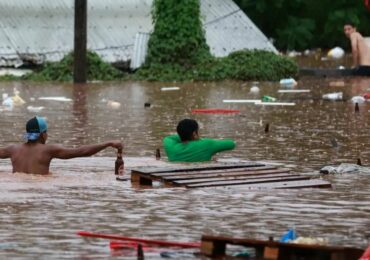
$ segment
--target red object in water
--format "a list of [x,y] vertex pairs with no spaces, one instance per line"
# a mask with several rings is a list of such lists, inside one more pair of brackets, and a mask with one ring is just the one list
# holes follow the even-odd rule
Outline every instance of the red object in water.
[[364,0],[365,5],[370,12],[370,0]]
[[236,113],[240,113],[240,110],[232,109],[193,109],[192,112],[194,114],[225,114]]
[[360,258],[359,260],[370,260],[370,244],[364,253]]
[[370,99],[370,93],[366,93],[365,95],[364,93],[364,98],[366,99]]
[[120,241],[110,241],[110,243],[109,245],[112,250],[116,250],[127,249],[137,250],[139,245],[139,243],[142,247],[143,251],[150,252],[156,252],[159,250],[149,245],[144,243],[140,243],[132,241],[124,241],[126,242]]
[[128,241],[138,242],[139,243],[149,245],[153,245],[167,247],[172,247],[191,248],[196,248],[200,247],[200,242],[173,242],[157,240],[141,239],[142,238],[127,237],[116,235],[103,234],[93,233],[84,231],[80,231],[76,234],[85,237],[90,237],[99,238],[110,239]]

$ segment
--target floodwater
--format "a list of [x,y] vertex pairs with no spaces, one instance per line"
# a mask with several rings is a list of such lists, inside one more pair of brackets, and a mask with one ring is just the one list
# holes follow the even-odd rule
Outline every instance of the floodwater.
[[[98,239],[82,239],[75,234],[79,230],[174,241],[199,241],[202,234],[208,234],[267,239],[270,235],[277,239],[290,227],[294,227],[300,236],[326,238],[330,244],[354,246],[364,248],[370,243],[370,176],[368,167],[361,173],[348,173],[322,177],[333,183],[333,189],[269,190],[249,191],[241,187],[211,188],[187,190],[180,188],[137,189],[129,183],[116,181],[113,173],[115,150],[107,149],[95,157],[53,162],[51,166],[52,176],[29,175],[20,173],[12,174],[9,160],[0,160],[0,258],[33,258],[37,259],[64,258],[107,258],[125,254],[130,259],[130,252],[114,252],[109,249],[109,241]],[[234,138],[238,145],[234,151],[221,153],[216,158],[220,160],[253,160],[284,164],[296,172],[316,175],[322,166],[356,162],[359,157],[364,165],[370,165],[370,103],[360,104],[360,112],[356,114],[350,98],[370,91],[370,78],[301,78],[296,89],[310,89],[311,93],[281,94],[277,92],[281,87],[275,83],[262,82],[258,83],[229,81],[214,83],[157,83],[135,82],[99,83],[76,86],[69,84],[17,82],[0,82],[0,93],[11,93],[16,87],[27,104],[12,111],[0,111],[0,146],[21,142],[26,120],[36,114],[27,110],[27,106],[45,106],[38,114],[47,118],[49,125],[49,142],[72,146],[94,143],[112,139],[122,139],[125,145],[126,168],[141,165],[164,165],[166,160],[156,161],[153,154],[164,136],[173,133],[179,120],[190,116],[200,122],[200,135],[217,138]],[[263,95],[276,96],[280,101],[295,102],[296,106],[260,106],[252,104],[225,104],[222,99],[256,99]],[[229,108],[240,109],[242,113],[235,115],[191,115],[192,108]],[[322,94],[343,91],[346,101],[325,101],[321,99]],[[44,96],[61,96],[72,98],[73,102],[42,101],[37,99]],[[262,91],[256,95],[249,93],[249,89],[256,83]],[[163,86],[179,86],[179,91],[160,91]],[[109,100],[120,102],[122,107],[116,109],[107,105]],[[344,81],[344,87],[330,87],[332,81]],[[148,252],[150,259],[159,258],[159,252]],[[266,134],[264,128],[265,123],[270,123],[270,132]],[[151,102],[151,108],[144,108],[144,102]]]

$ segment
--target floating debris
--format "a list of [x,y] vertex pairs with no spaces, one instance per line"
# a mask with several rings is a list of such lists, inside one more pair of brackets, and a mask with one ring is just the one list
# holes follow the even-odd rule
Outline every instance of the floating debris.
[[280,85],[287,86],[296,86],[298,84],[295,79],[291,78],[287,78],[285,79],[281,79],[280,81]]
[[39,97],[38,100],[52,101],[65,102],[69,102],[73,101],[72,99],[64,97]]
[[335,93],[331,93],[325,94],[321,97],[325,100],[336,101],[343,100],[343,92],[337,92]]
[[121,107],[121,103],[117,102],[118,101],[108,100],[107,105],[109,108],[115,109],[119,109]]
[[340,47],[334,47],[333,49],[329,50],[328,54],[327,55],[329,58],[334,59],[339,59],[343,58],[344,54],[345,54],[344,50]]
[[37,113],[41,111],[46,107],[41,106],[35,107],[37,106],[27,106],[27,110],[30,112],[31,112]]
[[278,90],[278,93],[308,93],[312,90],[306,89],[288,89],[284,90]]
[[163,87],[162,86],[161,91],[171,91],[178,90],[181,88],[177,87]]

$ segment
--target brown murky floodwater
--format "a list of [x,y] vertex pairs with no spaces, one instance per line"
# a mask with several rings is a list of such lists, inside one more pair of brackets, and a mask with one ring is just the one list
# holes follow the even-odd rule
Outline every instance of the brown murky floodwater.
[[[96,239],[85,240],[75,235],[76,231],[83,230],[118,234],[155,239],[182,241],[198,241],[203,233],[267,239],[270,235],[278,238],[290,227],[294,226],[300,236],[321,237],[327,238],[331,244],[356,246],[364,249],[370,241],[370,174],[367,169],[359,173],[349,173],[324,177],[333,183],[333,189],[273,190],[250,191],[235,187],[186,190],[182,189],[133,189],[129,182],[116,182],[113,173],[114,149],[107,149],[93,158],[53,161],[51,169],[55,174],[49,176],[12,174],[9,160],[0,160],[0,258],[34,258],[38,259],[63,258],[106,258],[115,255],[108,247],[108,241]],[[370,91],[370,79],[360,78],[333,79],[323,78],[300,78],[298,89],[310,89],[311,93],[291,94],[280,94],[276,91],[282,87],[275,83],[258,83],[261,91],[257,96],[249,93],[252,82],[234,82],[175,84],[143,83],[136,82],[98,83],[74,87],[68,84],[0,82],[0,92],[12,93],[15,86],[27,102],[25,106],[0,113],[0,146],[21,142],[26,120],[36,114],[26,110],[27,106],[45,106],[39,114],[47,118],[49,125],[49,142],[70,146],[93,143],[111,139],[122,139],[125,144],[126,166],[164,164],[154,160],[154,149],[159,147],[164,136],[173,132],[178,121],[186,117],[192,117],[200,121],[201,135],[218,138],[230,137],[237,141],[237,148],[233,151],[220,154],[217,159],[239,159],[258,160],[286,164],[295,171],[316,174],[323,165],[355,162],[360,157],[364,165],[370,165],[370,103],[360,104],[360,114],[354,114],[354,105],[350,100],[337,102],[322,101],[321,94],[342,91],[347,99]],[[225,104],[222,99],[250,99],[259,98],[266,93],[281,100],[296,102],[294,107],[259,106],[251,104]],[[191,108],[233,108],[242,110],[239,115],[191,115]],[[54,102],[37,100],[43,96],[64,96],[74,100],[71,102]],[[107,108],[107,100],[115,100],[122,104],[120,109]],[[329,87],[330,81],[344,80],[345,87]],[[161,91],[161,86],[180,86],[178,91]],[[270,134],[264,134],[264,125],[269,121],[271,128]],[[144,108],[144,102],[151,102],[152,108]],[[159,258],[158,252],[151,252],[151,258]],[[338,147],[333,148],[333,138],[338,143]]]

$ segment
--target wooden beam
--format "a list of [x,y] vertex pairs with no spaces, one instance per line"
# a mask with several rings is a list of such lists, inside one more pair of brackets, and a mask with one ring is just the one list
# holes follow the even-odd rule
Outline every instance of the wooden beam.
[[74,83],[86,83],[87,79],[87,59],[86,55],[87,47],[87,0],[75,0],[75,8],[74,31],[74,73],[73,75],[74,79]]
[[252,171],[231,171],[215,173],[199,173],[196,175],[190,174],[192,175],[177,175],[166,177],[168,176],[159,176],[166,180],[171,181],[187,180],[194,179],[212,178],[217,177],[248,176],[258,176],[270,174],[289,173],[289,169],[268,169],[270,170],[266,170],[258,171],[260,170]]

